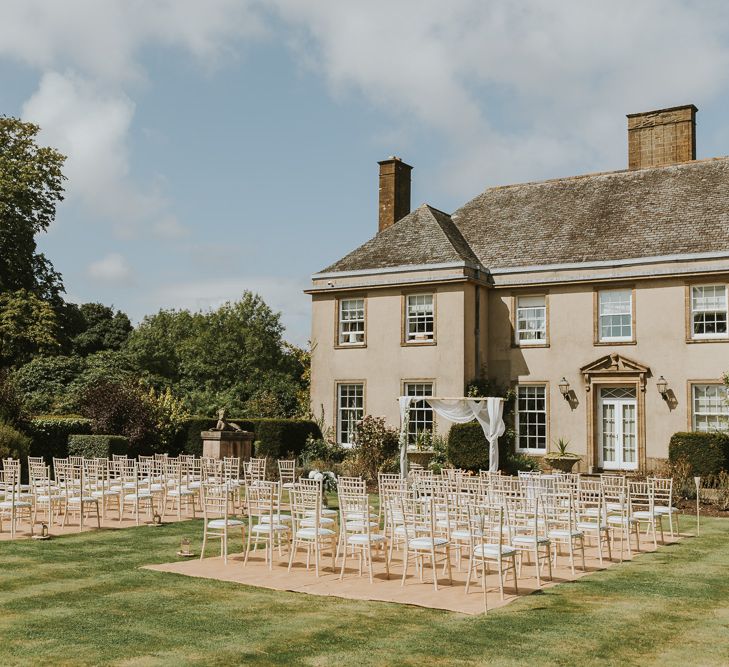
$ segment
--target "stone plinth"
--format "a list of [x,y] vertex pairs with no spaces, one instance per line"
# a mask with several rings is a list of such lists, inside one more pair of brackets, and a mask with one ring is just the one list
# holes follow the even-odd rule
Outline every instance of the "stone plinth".
[[242,460],[248,460],[252,457],[253,439],[253,433],[245,431],[202,431],[201,436],[203,443],[203,457],[219,459],[227,457],[236,457]]

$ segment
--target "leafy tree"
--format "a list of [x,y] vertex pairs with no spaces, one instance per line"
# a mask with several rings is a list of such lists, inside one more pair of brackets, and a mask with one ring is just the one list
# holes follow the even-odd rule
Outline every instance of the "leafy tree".
[[92,433],[102,435],[124,435],[130,440],[130,453],[134,455],[154,452],[159,444],[159,438],[156,430],[157,424],[157,417],[154,404],[150,401],[147,393],[143,387],[133,381],[119,382],[101,381],[86,388],[80,400],[80,414],[92,420]]
[[225,304],[216,310],[208,312],[166,311],[145,318],[130,337],[127,348],[148,381],[158,389],[173,386],[185,399],[189,410],[202,414],[212,414],[218,407],[226,407],[232,413],[256,416],[262,411],[268,416],[283,417],[296,415],[305,369],[304,364],[287,346],[282,337],[283,331],[279,314],[273,312],[259,296],[246,291],[239,301]]
[[99,303],[86,303],[78,307],[81,324],[80,330],[71,340],[73,353],[83,356],[104,350],[117,350],[121,348],[128,338],[133,328],[127,315],[121,312]]
[[26,405],[21,390],[7,369],[0,369],[0,422],[8,423],[12,425],[18,425],[25,421],[26,417]]
[[30,360],[37,353],[52,353],[58,350],[59,344],[57,336],[58,328],[56,314],[49,302],[22,288],[16,291],[0,293],[0,366],[18,366]]
[[63,288],[60,276],[45,256],[37,252],[35,235],[46,230],[55,217],[57,204],[63,200],[63,175],[61,169],[66,158],[53,148],[39,146],[35,141],[40,127],[11,117],[0,116],[0,292],[26,290],[44,299],[58,301]]

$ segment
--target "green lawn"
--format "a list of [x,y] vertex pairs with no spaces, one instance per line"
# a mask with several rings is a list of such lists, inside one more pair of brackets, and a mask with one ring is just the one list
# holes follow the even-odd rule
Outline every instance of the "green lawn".
[[190,522],[153,529],[147,527],[63,537],[44,543],[28,541],[0,542],[0,665],[29,664],[111,664],[138,665],[231,664],[344,665],[443,664],[720,665],[729,664],[729,520],[704,519],[700,536],[595,575],[522,599],[485,617],[474,617],[391,604],[334,599],[265,590],[138,569],[140,565],[172,561],[181,536],[190,535],[199,549],[202,523]]

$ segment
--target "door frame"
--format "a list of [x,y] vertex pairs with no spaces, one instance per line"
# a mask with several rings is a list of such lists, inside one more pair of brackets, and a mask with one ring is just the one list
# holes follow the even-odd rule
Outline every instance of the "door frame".
[[600,462],[600,436],[596,421],[599,417],[599,387],[607,385],[635,386],[637,402],[637,470],[646,470],[646,408],[645,395],[647,378],[651,373],[650,368],[633,360],[616,353],[604,356],[579,369],[585,381],[587,461],[588,470],[599,470]]
[[[597,420],[598,426],[597,430],[598,444],[597,459],[601,468],[605,470],[618,470],[633,471],[637,470],[639,465],[638,448],[638,394],[631,398],[602,398],[601,394],[606,385],[602,385],[597,392],[597,407],[598,411]],[[619,460],[618,464],[612,467],[607,467],[603,458],[603,419],[602,408],[606,403],[615,406],[614,422],[616,431],[620,436],[616,443],[616,456]],[[636,462],[627,466],[623,460],[623,433],[622,428],[624,409],[628,404],[635,408],[634,422],[636,451]],[[631,384],[621,385],[615,385],[631,388]]]

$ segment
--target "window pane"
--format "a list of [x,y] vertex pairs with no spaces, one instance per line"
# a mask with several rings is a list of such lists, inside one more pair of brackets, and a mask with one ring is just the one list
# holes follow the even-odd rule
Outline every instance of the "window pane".
[[599,292],[598,296],[599,308],[599,334],[600,340],[632,340],[632,290],[607,290]]
[[434,338],[434,302],[433,295],[408,295],[406,302],[406,337],[408,341],[432,341]]
[[693,428],[697,431],[729,431],[729,403],[727,403],[727,390],[725,386],[717,384],[713,385],[693,385]]
[[544,296],[538,296],[536,297],[518,297],[517,302],[516,324],[517,332],[517,342],[525,344],[546,343],[546,300]]
[[727,335],[727,291],[724,285],[693,286],[691,292],[692,328],[694,337],[723,337]]
[[365,329],[364,299],[345,299],[340,301],[339,316],[339,345],[364,343]]
[[363,384],[340,384],[338,387],[338,406],[337,425],[338,439],[341,445],[351,445],[354,441],[354,433],[356,424],[363,419],[364,393],[364,388]]
[[[408,438],[409,444],[415,444],[417,439],[417,434],[426,431],[433,433],[433,409],[424,401],[418,401],[411,404],[409,417]],[[432,383],[406,383],[405,388],[405,394],[408,396],[433,396],[433,387]]]
[[546,410],[546,388],[543,384],[533,386],[521,386],[517,387],[516,414],[517,448],[523,450],[546,450],[547,417]]

